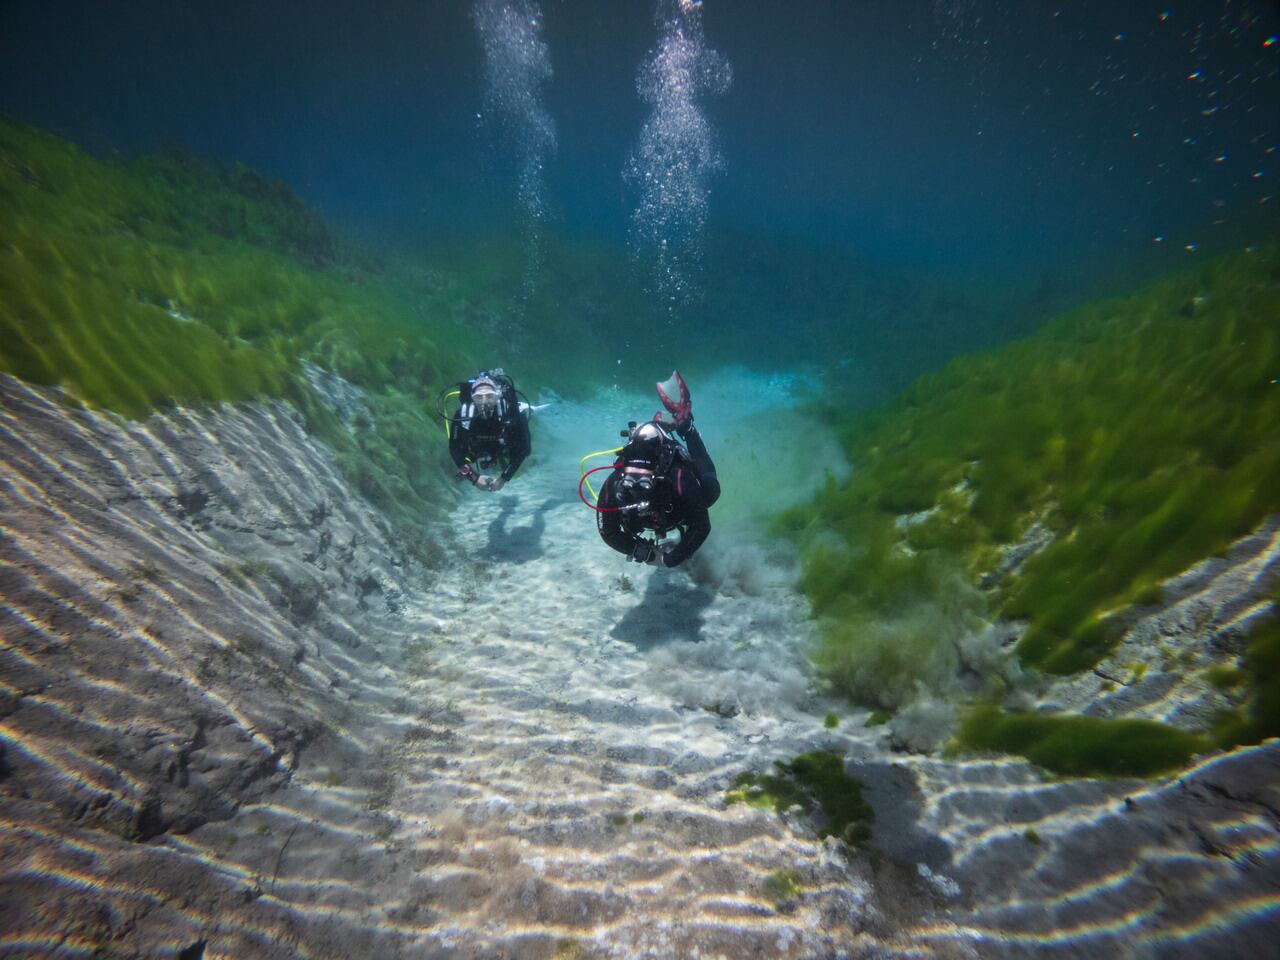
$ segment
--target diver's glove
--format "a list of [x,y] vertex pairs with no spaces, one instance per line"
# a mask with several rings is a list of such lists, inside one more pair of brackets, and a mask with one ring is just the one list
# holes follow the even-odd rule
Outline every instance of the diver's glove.
[[495,492],[501,489],[505,482],[501,477],[483,476],[478,476],[474,482],[477,487],[488,492]]
[[660,567],[667,567],[666,558],[669,547],[659,546],[645,540],[641,540],[636,543],[629,558],[639,563]]
[[643,564],[652,564],[655,557],[659,555],[653,544],[646,540],[637,540],[628,556],[628,560]]

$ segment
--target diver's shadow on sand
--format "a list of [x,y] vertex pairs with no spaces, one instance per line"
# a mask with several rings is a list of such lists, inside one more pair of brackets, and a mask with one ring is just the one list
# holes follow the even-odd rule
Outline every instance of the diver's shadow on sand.
[[711,593],[691,585],[688,581],[676,574],[660,574],[651,577],[643,601],[627,613],[609,633],[613,638],[632,643],[642,652],[663,644],[680,641],[697,642],[701,641],[702,613],[714,598]]
[[488,526],[488,543],[482,554],[487,558],[498,562],[522,564],[541,557],[544,553],[542,539],[546,525],[546,512],[564,501],[557,498],[547,499],[534,512],[532,524],[522,526],[507,526],[519,500],[514,497],[505,497],[502,502],[499,512]]

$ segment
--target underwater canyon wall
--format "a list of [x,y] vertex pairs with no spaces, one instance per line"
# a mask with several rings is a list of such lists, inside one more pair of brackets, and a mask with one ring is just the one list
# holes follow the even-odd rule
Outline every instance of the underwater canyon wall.
[[[197,849],[184,850],[181,835],[271,799],[303,765],[335,786],[370,766],[391,735],[384,718],[395,695],[399,604],[425,577],[391,545],[387,522],[347,485],[330,451],[308,435],[297,410],[279,401],[169,411],[138,422],[67,406],[58,393],[0,376],[0,574],[5,602],[0,697],[0,794],[4,804],[1,923],[8,948],[31,955],[76,955],[111,945],[125,955],[174,955],[202,944],[217,927],[224,948],[243,956],[290,955],[290,911],[257,903],[268,877],[239,875]],[[351,819],[368,821],[357,800]],[[340,939],[349,951],[372,949]]]

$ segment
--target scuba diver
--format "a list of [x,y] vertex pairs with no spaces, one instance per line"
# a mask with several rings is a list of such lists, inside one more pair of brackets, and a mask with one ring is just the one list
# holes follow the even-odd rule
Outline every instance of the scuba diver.
[[479,372],[475,378],[455,385],[460,406],[446,421],[450,455],[458,468],[458,478],[468,480],[479,489],[490,492],[500,490],[514,475],[531,451],[529,420],[531,406],[519,398],[513,382],[500,367]]
[[[689,390],[679,372],[673,372],[671,379],[657,386],[659,396],[675,422],[664,422],[660,412],[650,421],[642,424],[630,423],[622,435],[628,439],[618,456],[595,504],[598,530],[603,540],[630,560],[662,567],[676,567],[697,551],[711,531],[708,508],[719,498],[720,488],[713,463],[693,422]],[[671,530],[679,531],[678,543],[664,540]]]

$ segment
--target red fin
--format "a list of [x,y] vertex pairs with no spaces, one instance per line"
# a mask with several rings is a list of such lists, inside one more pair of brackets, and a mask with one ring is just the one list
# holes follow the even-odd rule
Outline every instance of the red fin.
[[[691,403],[690,394],[686,383],[677,370],[673,370],[672,375],[668,380],[655,385],[660,399],[667,410],[671,412],[677,425],[681,424],[691,416]],[[671,394],[678,392],[679,400],[672,399]]]

